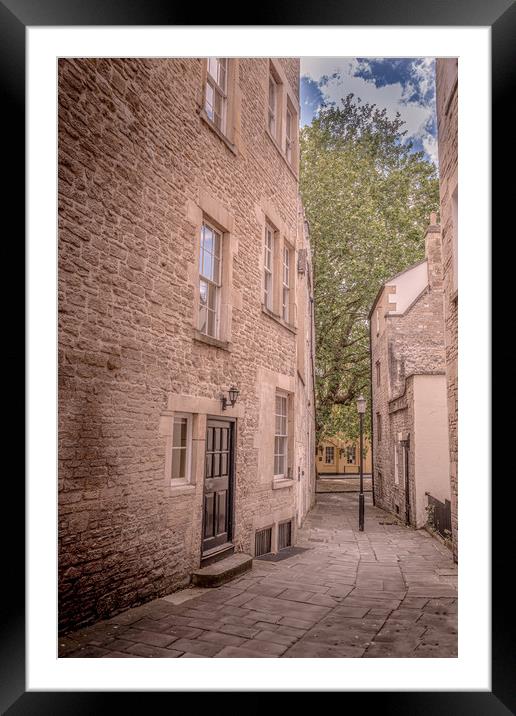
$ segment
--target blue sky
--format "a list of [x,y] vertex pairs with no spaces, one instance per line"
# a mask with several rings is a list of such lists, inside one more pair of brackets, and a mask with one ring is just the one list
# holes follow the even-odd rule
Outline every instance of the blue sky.
[[406,124],[406,140],[412,140],[415,151],[423,151],[427,157],[437,165],[437,149],[435,103],[434,58],[323,58],[307,57],[301,59],[301,126],[310,123],[323,101],[337,102],[351,92],[363,101],[376,104],[380,109],[386,108],[390,116],[394,117],[397,110]]

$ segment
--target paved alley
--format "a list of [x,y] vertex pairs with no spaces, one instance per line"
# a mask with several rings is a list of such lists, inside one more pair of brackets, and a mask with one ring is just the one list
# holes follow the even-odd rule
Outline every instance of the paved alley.
[[59,639],[59,655],[63,657],[181,657],[270,657],[298,658],[303,657],[457,657],[457,569],[447,548],[427,533],[399,525],[392,516],[372,506],[370,494],[366,496],[365,532],[360,533],[357,526],[358,497],[356,493],[318,494],[316,504],[299,533],[296,547],[287,558],[276,561],[254,560],[252,570],[228,584],[216,589],[191,588],[151,602]]

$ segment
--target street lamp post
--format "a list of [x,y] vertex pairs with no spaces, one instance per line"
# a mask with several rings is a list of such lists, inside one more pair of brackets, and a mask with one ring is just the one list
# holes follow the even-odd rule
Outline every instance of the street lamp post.
[[364,531],[364,503],[363,480],[363,420],[366,408],[366,400],[361,394],[356,402],[357,402],[357,410],[359,414],[360,422],[360,482],[359,505],[359,531]]

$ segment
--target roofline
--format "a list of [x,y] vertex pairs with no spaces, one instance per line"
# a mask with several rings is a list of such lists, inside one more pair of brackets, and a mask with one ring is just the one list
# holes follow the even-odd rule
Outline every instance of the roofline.
[[385,287],[395,279],[400,276],[407,272],[424,263],[428,261],[426,257],[425,258],[417,262],[403,270],[394,275],[385,281],[381,286],[375,298],[367,318],[370,320],[375,308],[378,301]]

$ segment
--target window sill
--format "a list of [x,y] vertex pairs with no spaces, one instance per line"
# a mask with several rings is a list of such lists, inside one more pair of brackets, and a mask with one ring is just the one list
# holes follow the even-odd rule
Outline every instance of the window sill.
[[269,309],[262,303],[262,312],[274,320],[295,335],[298,333],[296,327],[290,324],[285,321],[278,315],[273,312]]
[[292,487],[294,484],[294,480],[292,479],[278,479],[274,478],[272,485],[272,490],[279,489],[283,489]]
[[187,483],[177,484],[171,483],[169,486],[169,495],[172,496],[189,495],[195,493],[195,485]]
[[290,172],[297,181],[299,180],[298,172],[297,171],[292,164],[288,161],[277,140],[270,132],[266,126],[265,131],[266,135],[274,146],[277,151],[282,158]]
[[200,342],[226,351],[231,352],[231,343],[226,341],[222,341],[202,333],[198,330],[194,328],[194,341]]
[[235,143],[234,145],[225,134],[219,129],[216,126],[210,119],[206,113],[204,109],[200,109],[199,115],[201,119],[218,137],[228,148],[236,157],[238,153]]

